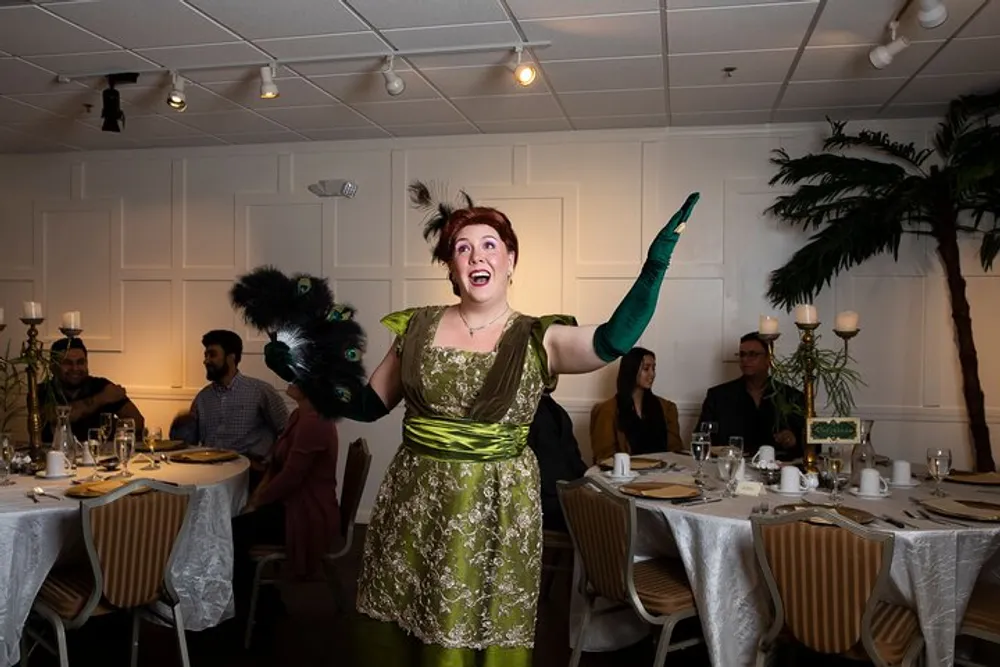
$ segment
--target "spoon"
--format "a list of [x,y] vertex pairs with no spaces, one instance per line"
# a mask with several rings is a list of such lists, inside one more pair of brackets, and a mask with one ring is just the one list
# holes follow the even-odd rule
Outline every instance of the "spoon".
[[34,487],[31,491],[37,502],[37,496],[45,496],[53,498],[61,501],[61,497],[47,492],[41,487]]

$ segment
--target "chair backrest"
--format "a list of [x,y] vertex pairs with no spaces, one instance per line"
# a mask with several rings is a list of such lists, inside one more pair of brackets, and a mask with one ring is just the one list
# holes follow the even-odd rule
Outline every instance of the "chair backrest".
[[866,645],[871,643],[871,621],[878,592],[887,589],[894,542],[892,534],[867,529],[832,511],[821,509],[811,509],[775,517],[751,516],[755,551],[774,603],[775,620],[766,637],[771,640],[786,626],[798,642],[819,653],[837,654],[847,651],[864,639]]
[[562,481],[557,482],[557,491],[574,546],[582,561],[586,579],[597,595],[613,601],[625,603],[630,601],[628,581],[631,581],[630,570],[634,555],[633,528],[635,524],[635,506],[629,499],[603,492],[587,477],[570,482]]
[[359,438],[349,444],[340,501],[341,525],[341,532],[345,540],[351,540],[358,510],[366,485],[372,458],[365,439]]
[[94,573],[96,587],[108,602],[119,608],[130,608],[147,605],[157,600],[164,591],[175,597],[169,581],[169,571],[178,539],[186,531],[192,506],[191,499],[195,487],[174,485],[143,479],[134,481],[102,497],[81,501],[81,509],[84,537]]

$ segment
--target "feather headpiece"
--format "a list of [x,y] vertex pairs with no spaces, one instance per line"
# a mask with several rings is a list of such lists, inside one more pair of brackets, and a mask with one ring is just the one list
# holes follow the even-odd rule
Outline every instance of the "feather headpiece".
[[364,387],[365,377],[362,359],[365,348],[364,331],[353,318],[355,311],[351,306],[336,303],[326,279],[306,274],[296,274],[290,277],[273,267],[263,266],[239,278],[231,289],[230,296],[233,306],[242,312],[244,320],[253,327],[268,334],[271,341],[264,347],[266,365],[285,381],[296,384],[305,394],[319,414],[333,420],[343,415],[346,403]]
[[423,235],[426,241],[436,240],[454,211],[463,208],[472,208],[474,204],[471,198],[464,190],[460,190],[461,206],[456,206],[452,203],[447,201],[445,194],[446,188],[433,182],[429,186],[421,181],[414,181],[408,187],[411,202],[415,208],[425,211],[427,216],[424,222]]

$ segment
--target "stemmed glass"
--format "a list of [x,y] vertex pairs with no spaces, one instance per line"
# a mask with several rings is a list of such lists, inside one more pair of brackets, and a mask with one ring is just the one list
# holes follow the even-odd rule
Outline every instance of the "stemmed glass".
[[133,453],[134,443],[134,431],[130,431],[125,428],[119,428],[116,433],[115,438],[115,443],[116,449],[122,468],[121,477],[132,477],[133,473],[129,469],[129,462]]
[[103,439],[103,433],[101,428],[90,428],[88,431],[87,439],[84,445],[87,449],[93,466],[91,475],[83,480],[88,482],[97,481],[102,479],[97,472],[97,462],[99,454],[99,450]]
[[927,451],[927,461],[928,471],[935,480],[935,487],[931,494],[940,497],[944,497],[948,495],[940,488],[941,481],[950,473],[952,462],[952,453],[950,449],[946,448],[929,448]]
[[728,446],[734,448],[738,449],[740,457],[742,457],[744,452],[744,438],[741,436],[730,436],[728,439]]
[[10,433],[5,433],[0,434],[0,467],[0,486],[6,486],[15,485],[14,481],[10,479],[10,475],[14,453],[14,445]]
[[724,482],[725,486],[723,497],[732,497],[735,495],[736,475],[737,470],[742,459],[742,450],[736,447],[730,446],[726,446],[721,449],[717,460],[720,479]]
[[144,470],[156,470],[161,468],[159,461],[155,455],[155,444],[162,440],[162,430],[158,427],[151,429],[146,429],[145,442],[151,460],[150,463],[142,468]]
[[715,440],[719,430],[719,423],[712,421],[708,421],[704,422],[700,422],[697,431],[708,434],[710,445],[715,444]]
[[694,476],[696,480],[703,480],[705,476],[702,468],[704,463],[709,457],[711,446],[710,434],[708,432],[696,431],[692,434],[691,447],[692,456],[697,464],[697,469]]
[[839,451],[831,449],[824,458],[824,468],[830,479],[831,487],[830,496],[830,500],[833,505],[839,506],[843,499],[841,490],[848,480],[841,476],[843,461]]

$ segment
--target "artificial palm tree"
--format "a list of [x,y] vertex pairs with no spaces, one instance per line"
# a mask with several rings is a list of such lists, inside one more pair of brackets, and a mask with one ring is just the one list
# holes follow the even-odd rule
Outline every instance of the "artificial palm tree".
[[886,133],[864,130],[852,135],[845,132],[846,122],[831,122],[832,133],[820,152],[792,159],[785,150],[777,150],[771,161],[780,168],[770,183],[798,186],[792,194],[780,196],[768,210],[784,222],[819,231],[782,267],[772,272],[767,296],[774,305],[791,309],[795,304],[810,300],[839,273],[885,252],[897,259],[901,236],[910,233],[933,238],[946,276],[963,380],[962,388],[969,421],[977,471],[995,471],[965,282],[960,265],[959,234],[980,237],[979,257],[984,270],[990,270],[1000,248],[1000,127],[991,124],[991,119],[1000,112],[1000,91],[989,94],[963,96],[953,101],[935,136],[934,149],[918,149],[912,144],[894,143]]

